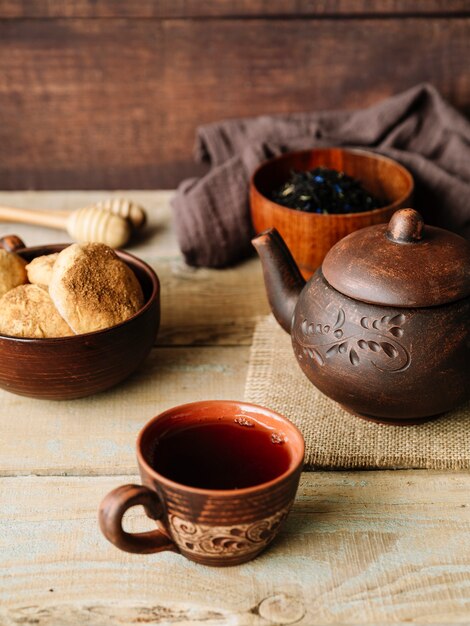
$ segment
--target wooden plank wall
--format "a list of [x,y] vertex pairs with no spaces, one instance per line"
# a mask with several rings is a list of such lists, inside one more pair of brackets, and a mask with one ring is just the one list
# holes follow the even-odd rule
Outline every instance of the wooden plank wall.
[[363,106],[422,81],[430,81],[462,111],[470,112],[470,78],[468,67],[470,32],[470,0],[231,0],[48,0],[0,0],[0,189],[171,188],[183,178],[204,171],[193,162],[192,149],[196,125],[229,117],[317,109]]

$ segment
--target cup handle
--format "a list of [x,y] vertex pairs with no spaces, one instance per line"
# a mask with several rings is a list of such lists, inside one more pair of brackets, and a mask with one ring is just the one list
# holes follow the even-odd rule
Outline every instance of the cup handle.
[[157,493],[144,486],[130,484],[118,487],[108,494],[101,503],[99,511],[99,521],[101,530],[105,537],[118,548],[124,551],[143,554],[160,552],[165,550],[178,551],[176,545],[163,530],[157,530],[141,533],[128,533],[122,529],[122,519],[126,511],[130,508],[137,505],[143,505],[148,517],[155,520],[161,520],[163,516],[163,505]]
[[9,252],[15,252],[18,250],[26,247],[23,241],[18,236],[14,235],[7,235],[0,238],[0,247]]

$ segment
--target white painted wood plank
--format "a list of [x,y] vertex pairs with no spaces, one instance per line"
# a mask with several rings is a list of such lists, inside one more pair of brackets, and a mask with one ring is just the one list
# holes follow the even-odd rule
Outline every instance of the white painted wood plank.
[[[3,564],[0,589],[2,624],[36,623],[41,625],[162,623],[169,624],[254,624],[295,623],[313,625],[328,624],[467,623],[470,612],[470,474],[424,471],[399,471],[395,472],[317,473],[304,474],[295,506],[278,542],[252,563],[226,569],[212,569],[190,563],[180,556],[168,553],[140,556],[120,552],[100,537],[95,513],[102,497],[109,489],[138,477],[123,476],[79,478],[25,477],[0,479],[0,546]],[[151,523],[135,510],[127,521],[128,529],[139,530],[151,527]]]
[[212,348],[206,347],[156,348],[134,376],[115,388],[92,397],[69,401],[50,401],[25,398],[0,390],[0,412],[2,425],[0,439],[0,475],[49,474],[126,474],[135,472],[134,445],[137,433],[146,421],[165,409],[182,403],[205,399],[242,399],[249,354],[249,347]]

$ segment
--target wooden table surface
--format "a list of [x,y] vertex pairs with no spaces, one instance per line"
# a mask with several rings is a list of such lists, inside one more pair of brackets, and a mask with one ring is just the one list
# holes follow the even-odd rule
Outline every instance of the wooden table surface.
[[[470,623],[470,475],[466,472],[410,471],[320,472],[303,474],[296,503],[279,540],[266,552],[253,562],[224,570],[198,566],[173,553],[140,556],[120,552],[102,537],[97,526],[97,508],[102,497],[117,485],[138,480],[134,451],[135,436],[144,422],[162,410],[175,404],[200,399],[242,399],[252,336],[256,321],[268,312],[258,260],[254,258],[237,267],[222,271],[188,268],[181,259],[170,225],[169,192],[131,192],[125,193],[150,210],[149,237],[129,249],[154,267],[162,280],[162,323],[157,344],[142,369],[119,387],[91,398],[66,402],[37,401],[0,391],[2,425],[0,439],[0,624],[77,625],[183,624],[259,625],[282,624],[419,624]],[[70,209],[111,195],[105,192],[2,192],[0,204],[37,208]],[[33,227],[3,224],[0,233],[20,234],[27,245],[68,241],[64,233]],[[125,520],[128,529],[145,530],[152,525],[136,508]]]

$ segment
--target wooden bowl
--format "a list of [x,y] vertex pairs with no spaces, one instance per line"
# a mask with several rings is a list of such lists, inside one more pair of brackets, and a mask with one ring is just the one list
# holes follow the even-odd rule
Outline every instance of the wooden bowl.
[[[0,387],[16,394],[37,398],[60,400],[79,398],[97,393],[116,385],[130,375],[146,358],[154,344],[159,325],[160,313],[160,284],[157,276],[151,267],[129,253],[116,251],[118,255],[135,273],[143,289],[145,304],[139,312],[124,322],[104,330],[69,337],[45,339],[23,338],[0,335]],[[38,256],[55,253],[65,248],[70,244],[14,248],[27,262]]]
[[[274,226],[279,231],[293,255],[304,277],[308,279],[321,264],[325,255],[336,242],[356,230],[379,223],[388,222],[392,214],[398,209],[412,206],[413,178],[407,170],[392,159],[363,150],[334,148],[322,148],[288,153],[263,163],[253,174],[250,185],[250,198],[251,214],[254,230],[259,233]],[[365,189],[383,201],[388,201],[387,205],[379,209],[357,213],[325,215],[305,212],[285,207],[269,199],[272,191],[287,181],[292,170],[306,171],[321,166],[341,171],[361,181]]]

